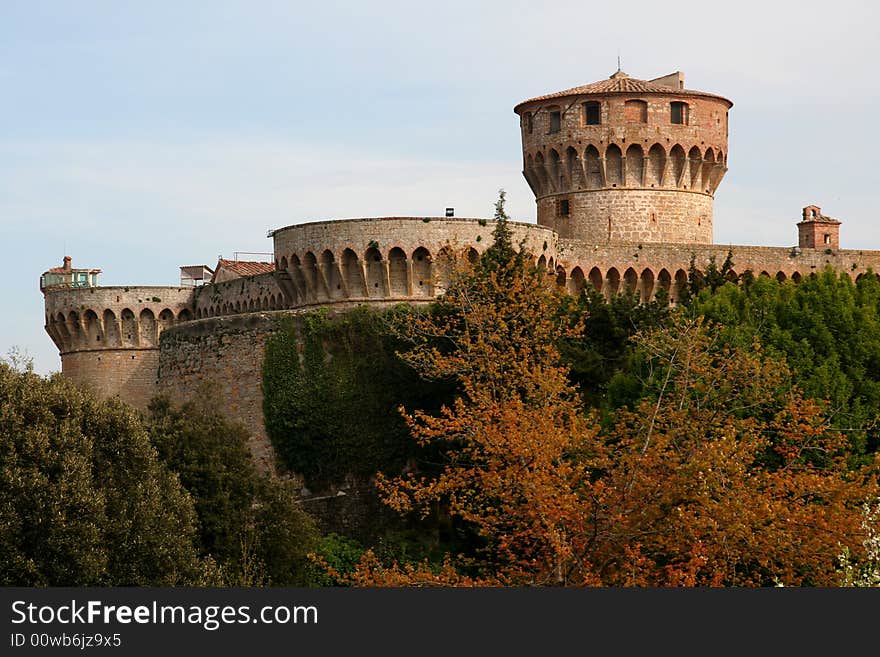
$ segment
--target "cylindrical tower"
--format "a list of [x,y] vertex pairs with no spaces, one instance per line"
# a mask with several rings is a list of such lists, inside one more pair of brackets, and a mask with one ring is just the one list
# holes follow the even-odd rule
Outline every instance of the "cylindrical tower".
[[536,197],[538,223],[556,230],[562,238],[577,239],[596,244],[629,242],[664,243],[713,243],[712,220],[714,192],[727,169],[728,111],[734,103],[718,95],[684,89],[684,75],[679,72],[649,81],[634,79],[619,70],[607,80],[527,100],[513,108],[520,117],[523,151],[523,173]]
[[72,270],[69,258],[65,258],[65,267],[47,271],[40,280],[45,299],[45,329],[59,349],[63,375],[80,385],[90,387],[101,397],[117,396],[128,403],[143,409],[157,392],[157,376],[159,361],[159,336],[164,329],[179,322],[192,319],[193,288],[163,287],[98,287],[96,274],[101,270]]

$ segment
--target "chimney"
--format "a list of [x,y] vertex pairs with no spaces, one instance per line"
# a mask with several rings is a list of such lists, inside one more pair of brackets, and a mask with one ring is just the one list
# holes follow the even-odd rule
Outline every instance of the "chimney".
[[65,271],[70,271],[72,268],[72,258],[69,256],[64,256],[63,261],[63,267]]

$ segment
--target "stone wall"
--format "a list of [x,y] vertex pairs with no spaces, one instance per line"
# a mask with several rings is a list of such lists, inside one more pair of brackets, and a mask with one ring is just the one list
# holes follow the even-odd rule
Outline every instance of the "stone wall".
[[274,470],[274,456],[266,435],[263,421],[262,366],[266,338],[277,330],[282,313],[278,311],[246,313],[233,316],[200,319],[177,326],[163,333],[158,360],[158,390],[167,394],[177,403],[193,399],[196,394],[215,394],[220,401],[219,407],[228,419],[243,424],[251,433],[249,447],[260,468],[264,470]]
[[[713,235],[713,198],[704,194],[656,189],[615,189],[548,196],[537,200],[538,222],[556,230],[561,238],[574,239],[593,244],[637,242],[648,243],[686,243],[711,244]],[[559,216],[558,204],[563,198],[569,202],[569,215]]]
[[[300,224],[276,230],[273,234],[277,275],[289,307],[298,308],[354,302],[408,302],[428,300],[441,293],[448,281],[448,263],[443,251],[474,259],[492,243],[493,221],[476,219],[395,217],[391,218],[338,220]],[[526,247],[535,254],[555,263],[557,235],[553,231],[531,224],[510,222],[515,244],[525,239]]]
[[196,288],[194,293],[195,317],[200,318],[260,311],[278,310],[286,307],[282,291],[277,282],[273,272],[259,275],[241,277],[218,283],[209,284]]

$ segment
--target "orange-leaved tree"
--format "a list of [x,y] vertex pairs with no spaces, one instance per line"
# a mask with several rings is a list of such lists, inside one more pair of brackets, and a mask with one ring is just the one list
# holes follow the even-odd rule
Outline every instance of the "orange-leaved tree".
[[646,360],[646,382],[653,395],[631,410],[620,410],[614,428],[607,434],[611,467],[604,478],[608,493],[595,515],[602,520],[603,545],[597,545],[593,557],[604,583],[612,585],[835,585],[840,577],[836,570],[841,544],[858,550],[863,536],[860,511],[862,500],[876,491],[876,475],[867,470],[851,471],[847,466],[847,439],[829,426],[822,403],[807,399],[792,385],[785,365],[766,357],[757,343],[748,351],[720,343],[717,332],[700,320],[680,320],[665,328],[637,337]]
[[589,494],[595,432],[582,415],[581,405],[560,361],[557,342],[574,331],[570,313],[563,312],[564,294],[556,288],[546,271],[535,268],[533,254],[513,243],[502,191],[496,207],[494,241],[475,267],[453,267],[454,275],[445,293],[429,312],[405,314],[395,329],[413,345],[402,357],[426,378],[455,380],[460,394],[436,415],[402,409],[415,439],[443,454],[443,464],[430,473],[424,469],[396,478],[379,477],[379,488],[387,504],[399,511],[427,514],[439,503],[452,516],[464,521],[481,537],[485,547],[475,557],[482,580],[511,584],[564,582],[589,570],[589,564],[575,563],[580,556],[582,499]]

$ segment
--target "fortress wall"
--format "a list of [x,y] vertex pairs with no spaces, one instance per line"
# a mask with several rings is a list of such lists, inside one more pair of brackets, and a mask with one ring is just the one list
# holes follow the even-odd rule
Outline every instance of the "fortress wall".
[[[469,258],[478,257],[492,242],[493,220],[434,218],[393,218],[339,220],[299,224],[274,231],[274,250],[279,281],[290,307],[306,307],[356,301],[385,302],[427,300],[442,292],[448,280],[448,266],[441,254],[446,248]],[[510,222],[515,243],[524,239],[528,249],[548,262],[556,260],[556,233],[538,225]]]
[[628,188],[575,193],[565,196],[569,201],[570,211],[569,216],[558,216],[557,195],[537,199],[538,220],[540,224],[554,228],[563,239],[575,239],[593,244],[612,242],[691,243],[711,244],[713,236],[713,198],[704,194],[680,191],[637,189]]
[[85,351],[69,353],[62,356],[62,374],[83,387],[91,388],[97,396],[103,398],[117,396],[127,403],[144,410],[157,391],[156,378],[159,362],[159,353],[157,349],[133,349],[117,350],[109,349],[89,352]]
[[163,334],[157,363],[159,392],[166,393],[177,403],[182,403],[199,394],[215,394],[220,401],[219,408],[231,420],[245,425],[251,434],[249,447],[259,466],[266,471],[275,467],[272,449],[266,436],[263,422],[261,369],[266,338],[277,330],[281,312],[256,312],[224,317],[200,319],[174,327]]
[[756,276],[763,274],[782,280],[792,279],[799,280],[813,273],[820,273],[828,266],[855,279],[871,270],[875,274],[880,273],[880,251],[854,250],[843,250],[826,253],[824,249],[799,249],[795,247],[766,247],[752,246],[649,244],[634,243],[613,245],[596,245],[574,240],[561,240],[559,246],[558,281],[574,293],[589,283],[609,296],[625,290],[627,286],[638,292],[642,300],[650,300],[661,285],[668,290],[673,301],[677,300],[678,288],[686,282],[692,255],[697,268],[705,269],[713,256],[717,266],[721,267],[729,251],[732,255],[734,275],[750,270]]
[[259,311],[277,310],[285,307],[282,291],[277,282],[273,272],[254,276],[248,276],[213,284],[208,284],[195,289],[195,318],[200,318]]

